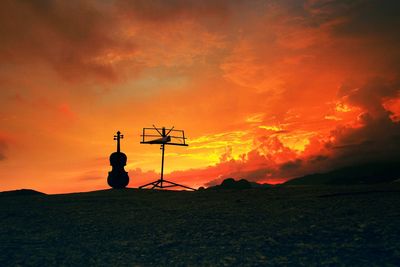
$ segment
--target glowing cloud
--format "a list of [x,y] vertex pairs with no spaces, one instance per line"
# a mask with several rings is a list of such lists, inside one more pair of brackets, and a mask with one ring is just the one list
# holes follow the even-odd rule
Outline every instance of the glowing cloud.
[[50,193],[100,189],[106,187],[105,179],[110,168],[107,156],[116,149],[111,136],[119,129],[126,135],[121,148],[127,155],[132,187],[154,178],[159,170],[159,148],[139,144],[140,129],[153,124],[178,127],[187,130],[189,148],[168,148],[166,174],[180,182],[193,186],[216,184],[228,176],[275,183],[301,175],[329,170],[346,165],[370,161],[399,159],[400,66],[398,1],[320,1],[316,0],[282,1],[115,1],[2,1],[0,11],[0,190],[30,187]]

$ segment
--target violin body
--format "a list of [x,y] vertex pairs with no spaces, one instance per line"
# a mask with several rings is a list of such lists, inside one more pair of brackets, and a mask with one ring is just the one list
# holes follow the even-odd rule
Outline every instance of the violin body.
[[115,152],[110,155],[110,165],[112,166],[112,170],[109,172],[108,176],[107,181],[110,187],[117,189],[125,188],[129,183],[129,177],[127,172],[125,171],[124,166],[125,166],[127,161],[127,157],[124,153],[120,152]]

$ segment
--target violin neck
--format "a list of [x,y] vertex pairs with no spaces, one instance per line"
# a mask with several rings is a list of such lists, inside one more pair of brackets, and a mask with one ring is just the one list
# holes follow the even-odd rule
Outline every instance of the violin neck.
[[114,134],[114,140],[118,141],[117,142],[117,152],[120,152],[120,141],[123,137],[123,134],[122,136],[119,130],[115,136]]

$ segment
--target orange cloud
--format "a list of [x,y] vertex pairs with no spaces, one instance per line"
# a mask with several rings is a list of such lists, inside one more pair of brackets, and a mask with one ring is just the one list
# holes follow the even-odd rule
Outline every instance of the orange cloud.
[[48,192],[65,192],[106,188],[105,180],[110,167],[106,157],[116,149],[111,136],[119,129],[126,135],[121,147],[128,156],[127,169],[131,176],[131,185],[136,186],[158,176],[160,156],[158,146],[139,145],[140,129],[154,124],[186,129],[189,148],[167,148],[166,176],[193,187],[216,183],[227,177],[274,182],[314,172],[322,172],[348,164],[398,158],[399,112],[399,59],[397,1],[379,3],[375,1],[342,3],[313,0],[272,2],[216,1],[138,1],[33,2],[4,1],[0,10],[0,133],[13,138],[13,142],[0,137],[0,176],[2,190],[29,186]]

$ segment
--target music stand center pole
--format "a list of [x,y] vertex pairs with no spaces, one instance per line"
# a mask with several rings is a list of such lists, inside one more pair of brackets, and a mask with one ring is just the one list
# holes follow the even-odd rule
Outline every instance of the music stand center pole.
[[162,157],[161,172],[161,178],[160,176],[161,184],[161,188],[163,185],[163,179],[164,163],[164,157],[165,145],[163,144],[161,145],[162,153]]

